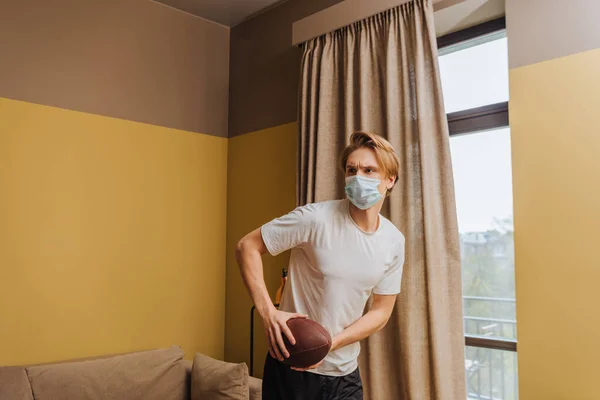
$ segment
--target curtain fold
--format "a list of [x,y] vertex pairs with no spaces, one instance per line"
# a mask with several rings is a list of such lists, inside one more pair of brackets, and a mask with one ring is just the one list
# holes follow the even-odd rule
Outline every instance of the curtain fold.
[[353,131],[360,130],[375,132],[387,138],[397,151],[401,164],[398,183],[382,211],[406,236],[406,259],[402,287],[393,315],[385,328],[362,343],[360,362],[366,398],[376,400],[462,400],[466,399],[460,251],[449,144],[449,135],[441,90],[437,58],[437,48],[431,0],[415,0],[305,43],[301,69],[299,109],[299,142],[297,192],[297,205],[343,197],[343,173],[338,167],[338,157]]

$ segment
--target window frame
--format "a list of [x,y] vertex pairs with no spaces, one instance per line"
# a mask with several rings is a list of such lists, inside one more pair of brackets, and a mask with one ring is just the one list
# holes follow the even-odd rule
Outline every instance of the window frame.
[[[446,114],[450,137],[454,136],[501,128],[509,127],[509,111],[508,102],[502,102]],[[442,36],[437,39],[438,51],[469,41],[506,30],[506,21],[504,16],[487,22]],[[486,338],[465,334],[465,346],[498,350],[517,352],[517,340],[510,340],[493,338]]]

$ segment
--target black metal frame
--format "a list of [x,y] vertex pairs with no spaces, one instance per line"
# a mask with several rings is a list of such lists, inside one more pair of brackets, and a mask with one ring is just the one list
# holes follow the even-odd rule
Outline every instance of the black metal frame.
[[[251,376],[255,376],[253,375],[254,369],[254,315],[255,307],[254,304],[251,308],[250,315],[250,358],[249,375]],[[275,307],[279,307],[279,304],[274,304]]]
[[496,19],[471,27],[455,32],[437,38],[437,45],[438,49],[442,49],[470,40],[490,34],[502,31],[506,29],[506,21],[504,16]]
[[448,125],[450,135],[452,136],[499,128],[509,126],[508,101],[499,103],[447,114]]
[[250,315],[250,358],[249,375],[251,376],[255,376],[253,375],[254,365],[254,313],[255,307],[254,304],[251,308]]
[[[447,118],[450,136],[474,133],[486,130],[502,128],[509,126],[509,112],[508,101],[495,104],[489,105],[447,114]],[[440,37],[437,41],[438,49],[443,49],[453,46],[488,35],[500,32],[506,29],[506,23],[505,16],[485,23]],[[517,341],[501,339],[479,337],[465,334],[465,346],[517,352]]]
[[471,347],[485,348],[490,349],[517,352],[517,342],[513,340],[499,339],[484,338],[477,336],[465,335],[465,345]]

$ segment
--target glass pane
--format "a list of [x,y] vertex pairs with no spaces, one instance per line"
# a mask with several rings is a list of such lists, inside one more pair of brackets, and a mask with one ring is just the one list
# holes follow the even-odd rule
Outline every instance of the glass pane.
[[517,334],[515,302],[513,223],[512,214],[512,181],[510,131],[508,127],[494,130],[453,137],[450,140],[461,248],[464,316],[464,334],[483,337],[516,340]]
[[514,352],[496,350],[467,346],[465,363],[466,375],[467,400],[518,400],[518,392],[517,354]]
[[509,99],[507,40],[505,34],[491,36],[491,40],[465,48],[464,44],[458,47],[440,52],[439,63],[445,107],[447,113],[464,110],[510,100]]

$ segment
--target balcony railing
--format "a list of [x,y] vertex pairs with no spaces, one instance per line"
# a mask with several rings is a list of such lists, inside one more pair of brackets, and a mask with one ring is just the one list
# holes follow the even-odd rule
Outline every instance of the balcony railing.
[[[518,400],[517,345],[516,336],[517,338],[516,320],[508,318],[502,318],[475,316],[465,314],[464,319],[465,345],[466,343],[465,361],[467,396],[467,400]],[[469,310],[475,302],[501,305],[498,310],[509,314],[514,313],[515,299],[469,296],[464,296],[465,310]],[[494,306],[490,306],[488,309],[493,316]]]

